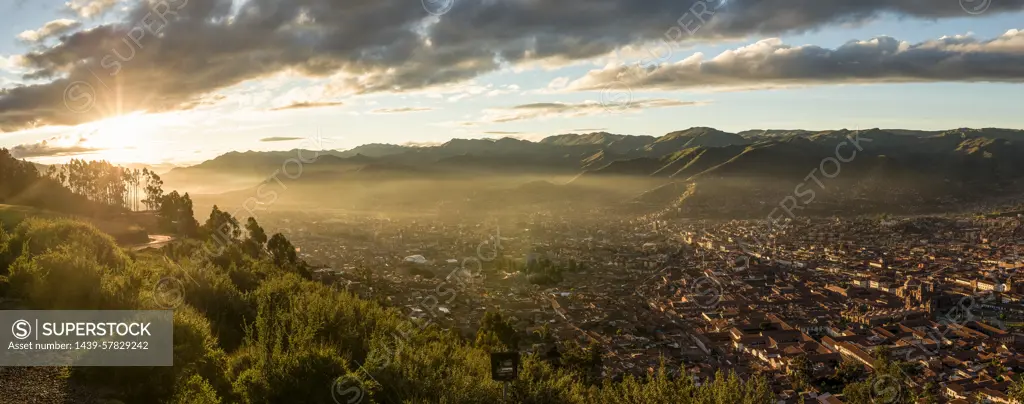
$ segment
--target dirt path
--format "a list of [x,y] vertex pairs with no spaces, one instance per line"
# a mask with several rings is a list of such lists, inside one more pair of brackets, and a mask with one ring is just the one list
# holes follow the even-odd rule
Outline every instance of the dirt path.
[[133,251],[136,251],[148,248],[159,248],[175,239],[173,236],[165,235],[149,235],[150,242],[145,243],[133,245],[126,247]]
[[63,375],[63,370],[58,367],[0,367],[0,404],[58,404],[81,403],[97,403],[95,395],[85,390],[74,388]]

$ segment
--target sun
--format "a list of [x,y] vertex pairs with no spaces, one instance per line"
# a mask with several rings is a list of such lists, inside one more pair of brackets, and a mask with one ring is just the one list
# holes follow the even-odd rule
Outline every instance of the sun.
[[143,132],[147,131],[146,126],[146,118],[141,112],[104,119],[94,123],[94,130],[98,140],[110,141],[119,143],[123,142],[128,143]]
[[153,133],[160,127],[160,119],[140,112],[108,118],[88,124],[83,130],[84,144],[90,148],[98,150],[96,157],[113,162],[145,162],[157,157],[159,148],[154,145]]

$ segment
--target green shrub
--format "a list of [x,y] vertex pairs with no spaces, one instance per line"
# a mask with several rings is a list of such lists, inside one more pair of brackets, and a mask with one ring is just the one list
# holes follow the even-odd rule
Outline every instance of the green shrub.
[[235,391],[243,403],[286,403],[336,404],[332,395],[335,381],[341,376],[349,373],[347,362],[336,354],[335,350],[327,347],[307,346],[273,356],[273,361],[255,360],[255,366],[242,372],[236,380],[234,386]]
[[20,256],[10,268],[10,286],[13,297],[25,301],[31,308],[44,310],[63,309],[106,309],[129,308],[130,302],[118,301],[124,298],[123,288],[128,287],[124,282],[114,279],[117,275],[110,274],[90,257],[77,253],[72,246],[64,245],[33,257]]
[[[107,367],[103,368],[83,367],[72,368],[72,378],[80,382],[112,392],[114,398],[130,403],[158,403],[171,402],[183,392],[178,389],[184,385],[190,389],[196,388],[192,380],[197,375],[217,394],[213,398],[228,399],[231,395],[230,383],[226,371],[226,354],[219,348],[211,331],[209,322],[196,310],[186,305],[175,310],[173,329],[173,367]],[[206,394],[201,391],[195,394]]]
[[251,323],[255,317],[255,309],[224,272],[218,268],[196,262],[191,262],[181,267],[180,284],[184,289],[182,293],[185,302],[202,313],[210,322],[221,347],[227,352],[232,352],[243,342],[245,323]]
[[176,404],[220,404],[221,400],[217,393],[207,380],[198,375],[193,375],[183,383],[175,388],[175,394],[169,403]]
[[101,232],[90,224],[68,219],[52,219],[30,218],[19,224],[14,230],[10,237],[9,250],[16,254],[25,254],[36,255],[63,246],[72,245],[76,246],[73,252],[90,259],[107,268],[122,268],[127,261],[127,257],[117,245],[113,238]]

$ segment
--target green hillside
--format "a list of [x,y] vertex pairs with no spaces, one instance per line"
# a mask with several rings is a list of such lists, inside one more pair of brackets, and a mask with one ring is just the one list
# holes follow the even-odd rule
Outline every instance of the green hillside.
[[76,220],[91,224],[101,231],[111,236],[120,244],[131,244],[144,243],[149,240],[147,231],[144,224],[144,218],[151,215],[141,213],[114,219],[95,219],[79,216],[64,214],[28,206],[0,204],[0,225],[9,230],[14,228],[19,224],[29,218],[56,219],[64,218]]
[[14,205],[0,204],[0,223],[4,227],[10,229],[14,227],[28,217],[39,217],[48,218],[61,217],[58,214],[29,206]]

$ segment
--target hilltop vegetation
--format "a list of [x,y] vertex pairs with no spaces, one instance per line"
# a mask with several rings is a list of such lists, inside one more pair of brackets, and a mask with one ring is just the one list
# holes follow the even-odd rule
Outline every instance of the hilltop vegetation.
[[0,227],[12,229],[25,220],[32,218],[48,218],[52,219],[63,218],[72,218],[88,222],[104,233],[110,235],[118,242],[122,244],[134,244],[149,241],[147,230],[139,223],[146,223],[150,218],[144,214],[129,215],[124,217],[102,218],[92,218],[81,216],[64,214],[28,206],[0,204]]
[[14,205],[21,205],[60,212],[76,214],[97,214],[104,213],[105,207],[101,204],[92,201],[82,195],[76,194],[56,180],[40,175],[35,166],[31,163],[13,158],[7,149],[0,149],[0,203]]
[[6,149],[0,149],[0,226],[12,228],[23,220],[33,217],[56,218],[65,217],[78,218],[89,222],[111,235],[119,242],[127,244],[147,242],[147,232],[157,230],[150,214],[139,211],[143,204],[152,208],[162,194],[159,176],[148,171],[130,170],[115,166],[105,162],[87,162],[76,160],[62,166],[48,166],[47,175],[41,174],[33,164],[13,158]]

